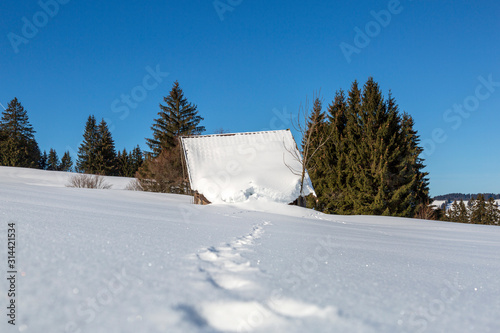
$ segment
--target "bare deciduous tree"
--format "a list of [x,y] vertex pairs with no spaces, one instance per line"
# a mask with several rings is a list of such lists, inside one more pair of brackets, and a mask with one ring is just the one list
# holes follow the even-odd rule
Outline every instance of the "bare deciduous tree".
[[302,136],[302,143],[300,147],[292,148],[285,145],[285,149],[291,154],[292,158],[300,163],[301,167],[299,170],[288,165],[285,161],[285,156],[282,157],[285,164],[294,175],[300,176],[300,196],[297,201],[297,205],[304,207],[306,203],[304,193],[304,183],[307,170],[312,170],[317,166],[312,164],[313,158],[332,137],[332,132],[327,130],[322,131],[321,127],[326,124],[322,121],[324,116],[321,110],[321,106],[322,102],[319,96],[315,97],[314,98],[314,104],[311,112],[307,97],[304,105],[300,104],[297,121],[291,121],[294,128]]

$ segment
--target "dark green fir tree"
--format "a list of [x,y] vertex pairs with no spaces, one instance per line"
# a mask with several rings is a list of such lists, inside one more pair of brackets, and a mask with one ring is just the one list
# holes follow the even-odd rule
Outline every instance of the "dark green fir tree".
[[78,153],[76,163],[76,171],[82,173],[95,174],[98,172],[97,159],[97,146],[99,138],[97,125],[94,115],[90,115],[87,121],[85,126],[85,130],[83,136],[83,141],[78,149]]
[[124,147],[123,151],[118,151],[116,160],[117,160],[118,175],[124,177],[129,177],[130,172],[130,168],[129,153],[128,154],[126,150]]
[[[311,179],[313,186],[318,197],[323,197],[327,186],[326,178],[328,175],[328,166],[326,145],[330,138],[329,127],[326,121],[326,117],[322,109],[322,103],[319,97],[314,99],[312,111],[307,120],[305,134],[302,141],[302,158],[307,159],[305,169],[308,173]],[[307,206],[313,207],[319,210],[323,210],[322,202],[311,196],[307,197]]]
[[447,210],[445,218],[446,221],[453,222],[458,222],[459,208],[459,203],[456,201],[454,201],[451,205],[451,207]]
[[471,208],[470,217],[470,223],[475,224],[485,224],[486,220],[487,211],[486,206],[486,202],[484,197],[483,194],[478,194],[476,199],[473,202],[473,204]]
[[71,156],[69,151],[66,151],[63,156],[61,160],[60,167],[60,171],[68,171],[68,172],[72,171],[73,163]]
[[205,131],[205,127],[199,125],[203,118],[198,113],[196,105],[188,102],[178,82],[176,80],[168,96],[164,98],[165,105],[160,104],[160,111],[151,128],[153,131],[153,138],[145,140],[150,149],[136,174],[142,186],[146,191],[163,192],[186,193],[187,189],[187,184],[183,170],[182,158],[178,141],[180,136],[199,135]]
[[55,171],[59,170],[60,164],[59,158],[55,150],[51,148],[49,151],[47,162],[47,168],[45,169]]
[[116,154],[114,141],[107,125],[104,119],[102,119],[97,128],[96,158],[97,174],[104,175],[111,175],[109,176],[117,175],[118,170],[117,167]]
[[47,168],[48,155],[46,151],[44,150],[39,162],[39,168],[43,170],[46,170]]
[[117,157],[118,175],[125,177],[134,177],[139,168],[141,167],[143,160],[142,152],[138,144],[133,150],[129,152],[125,149],[117,153]]
[[500,211],[498,205],[493,198],[494,197],[490,197],[486,203],[486,205],[485,224],[494,225],[498,225],[500,222]]
[[136,173],[142,165],[143,163],[143,153],[138,144],[129,154],[129,159],[132,166],[132,171],[130,175],[130,177],[134,177]]
[[468,210],[463,200],[460,200],[458,207],[457,222],[464,223],[469,223],[470,221],[469,211]]
[[165,105],[159,104],[160,110],[157,118],[151,128],[153,131],[153,138],[146,139],[147,144],[151,150],[149,154],[153,158],[158,156],[163,150],[167,150],[177,146],[177,141],[179,136],[198,135],[205,131],[205,127],[199,125],[203,118],[198,115],[197,106],[188,102],[179,84],[176,80],[168,96],[164,98]]
[[347,201],[346,190],[346,181],[347,173],[346,169],[347,163],[348,147],[346,138],[347,134],[346,130],[348,121],[347,116],[347,109],[348,107],[344,90],[337,91],[334,100],[328,109],[328,119],[331,135],[331,139],[326,145],[326,160],[327,175],[326,177],[327,185],[324,195],[317,198],[323,208],[323,212],[330,213],[347,214],[351,212],[353,206]]
[[27,112],[18,100],[14,98],[3,112],[0,122],[0,165],[9,166],[22,167],[39,168],[41,155],[39,148],[34,136],[35,131],[29,121]]

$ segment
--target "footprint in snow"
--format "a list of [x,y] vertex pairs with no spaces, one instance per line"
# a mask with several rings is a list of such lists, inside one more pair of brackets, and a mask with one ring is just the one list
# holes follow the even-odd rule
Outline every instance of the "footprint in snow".
[[338,309],[329,306],[323,307],[283,297],[280,293],[273,295],[263,302],[252,300],[241,300],[247,298],[241,292],[254,290],[259,287],[251,278],[260,270],[256,267],[252,267],[250,262],[242,257],[240,253],[249,250],[264,233],[264,226],[271,225],[266,221],[253,227],[252,232],[221,246],[205,248],[195,256],[200,260],[200,270],[208,274],[207,280],[222,289],[237,293],[234,300],[224,300],[213,302],[205,302],[189,308],[196,313],[197,323],[202,323],[216,330],[224,332],[237,332],[264,331],[284,328],[290,324],[290,319],[305,319],[309,318],[331,322],[340,319]]
[[249,280],[246,275],[259,271],[257,267],[252,267],[250,262],[242,257],[240,253],[241,252],[250,250],[250,246],[254,244],[256,239],[260,238],[264,231],[262,225],[268,225],[270,222],[265,222],[261,225],[255,225],[252,232],[236,239],[229,243],[221,246],[205,248],[201,252],[197,254],[198,259],[202,262],[202,270],[208,273],[208,280],[212,282],[217,286],[226,290],[248,290],[257,287],[255,283]]

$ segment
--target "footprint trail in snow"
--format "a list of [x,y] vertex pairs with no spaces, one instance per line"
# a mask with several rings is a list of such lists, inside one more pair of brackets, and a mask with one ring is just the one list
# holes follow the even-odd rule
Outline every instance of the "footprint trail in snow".
[[220,288],[228,290],[248,290],[256,287],[253,282],[249,279],[251,274],[259,271],[259,269],[251,266],[250,262],[242,257],[240,253],[245,251],[249,251],[251,246],[259,239],[264,231],[263,226],[268,225],[270,222],[264,222],[260,225],[255,225],[252,232],[225,245],[217,247],[211,247],[201,251],[197,256],[202,263],[201,269],[207,272],[211,281]]
[[252,250],[259,238],[264,234],[266,226],[271,225],[270,222],[265,221],[253,226],[252,232],[223,245],[204,248],[195,255],[200,271],[207,274],[207,280],[217,287],[227,292],[227,298],[216,301],[209,301],[191,306],[204,323],[213,329],[224,332],[245,332],[264,331],[280,329],[286,329],[290,324],[290,319],[305,320],[309,319],[330,322],[340,320],[338,309],[330,306],[322,307],[285,297],[281,294],[281,290],[268,291],[267,297],[262,301],[257,300],[255,296],[259,290],[262,294],[262,287],[258,285],[257,279],[266,276],[259,268],[252,265],[242,254]]

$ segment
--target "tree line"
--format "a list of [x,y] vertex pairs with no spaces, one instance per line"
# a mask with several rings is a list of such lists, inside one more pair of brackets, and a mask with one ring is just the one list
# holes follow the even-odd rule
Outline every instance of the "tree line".
[[465,223],[493,225],[500,225],[500,209],[493,196],[486,199],[483,194],[478,194],[476,198],[472,197],[465,204],[463,200],[454,201],[448,209],[446,207],[438,207],[443,212],[441,220],[445,221]]
[[[434,195],[433,200],[445,200],[450,202],[462,200],[466,201],[470,199],[479,195],[479,193],[471,193],[467,194],[461,193],[450,193],[448,194],[435,196]],[[481,193],[487,201],[490,198],[496,199],[500,199],[500,194],[490,193]]]
[[[390,92],[385,99],[377,82],[370,78],[361,88],[355,80],[347,92],[341,89],[337,91],[331,103],[323,111],[323,100],[319,97],[314,99],[312,111],[305,110],[306,119],[300,146],[303,162],[307,169],[317,195],[306,198],[308,207],[330,214],[345,214],[380,215],[434,219],[445,218],[450,221],[465,221],[464,215],[452,215],[461,210],[461,203],[456,203],[454,209],[444,215],[431,207],[429,195],[429,180],[421,154],[420,140],[411,115],[400,111],[397,102]],[[180,136],[199,135],[205,132],[205,127],[199,124],[204,120],[198,113],[197,106],[187,100],[179,84],[176,80],[169,93],[159,105],[159,111],[151,126],[152,138],[145,138],[149,151],[143,152],[138,146],[131,151],[116,151],[114,141],[104,119],[98,123],[93,115],[88,116],[74,171],[84,173],[136,177],[139,188],[148,191],[190,194],[190,190],[179,141]],[[71,170],[71,157],[65,153],[61,162],[52,148],[48,155],[40,153],[25,111],[15,98],[3,114],[0,129],[1,165],[36,167],[51,170]],[[467,209],[469,221],[478,221],[477,216],[486,216],[482,212],[473,214],[475,207],[483,207],[479,196],[478,203],[469,204]],[[490,207],[488,202],[483,206]]]
[[143,154],[138,144],[132,151],[128,152],[125,150],[117,152],[113,138],[105,120],[103,118],[98,125],[94,115],[90,115],[87,120],[83,136],[83,140],[78,150],[76,165],[76,171],[82,173],[113,176],[133,177],[143,162]]
[[29,121],[27,112],[17,98],[14,98],[3,112],[0,121],[0,165],[5,166],[34,168],[57,171],[74,171],[84,173],[118,176],[133,177],[143,161],[142,152],[138,146],[128,153],[125,149],[121,152],[116,153],[113,139],[104,119],[97,125],[94,116],[89,116],[85,129],[84,139],[79,148],[75,168],[74,163],[69,151],[64,152],[61,160],[54,148],[49,148],[49,154],[45,151],[41,152],[35,137],[36,132]]

